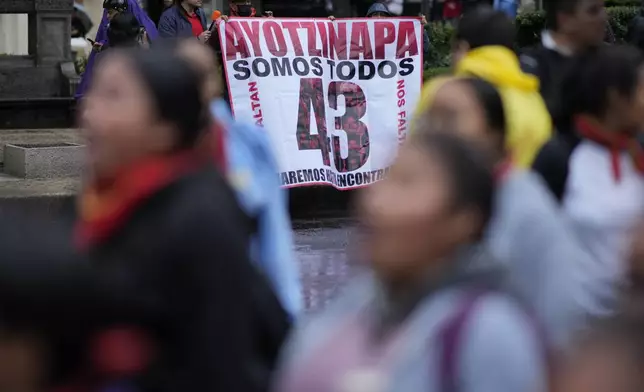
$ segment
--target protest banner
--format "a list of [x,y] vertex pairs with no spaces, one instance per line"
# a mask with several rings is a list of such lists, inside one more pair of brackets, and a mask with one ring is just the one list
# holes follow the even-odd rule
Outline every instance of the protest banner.
[[219,24],[219,34],[225,71],[233,113],[238,120],[251,121],[265,128],[269,133],[278,162],[282,185],[286,187],[317,185],[330,185],[342,190],[365,186],[381,179],[391,164],[400,143],[405,140],[411,115],[421,92],[423,67],[422,52],[422,26],[417,18],[318,19],[296,18],[231,18],[228,22]]

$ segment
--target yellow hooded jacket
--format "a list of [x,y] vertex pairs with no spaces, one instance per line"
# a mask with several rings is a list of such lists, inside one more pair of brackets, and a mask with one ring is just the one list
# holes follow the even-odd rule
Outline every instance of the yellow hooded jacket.
[[[512,160],[516,166],[524,168],[530,167],[540,149],[550,138],[552,134],[552,120],[545,104],[539,92],[539,81],[536,77],[523,73],[520,67],[518,58],[514,52],[504,47],[498,46],[486,46],[469,51],[456,67],[454,76],[476,76],[489,82],[497,88],[502,98],[505,110],[507,130],[506,139],[507,146],[512,155]],[[415,114],[416,119],[423,112],[429,108],[438,89],[448,78],[438,78],[428,83],[423,90]]]

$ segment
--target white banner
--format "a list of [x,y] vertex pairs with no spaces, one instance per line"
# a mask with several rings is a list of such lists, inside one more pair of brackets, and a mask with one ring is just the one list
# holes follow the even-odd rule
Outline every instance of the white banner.
[[422,53],[422,26],[417,18],[324,19],[232,18],[219,26],[222,54],[233,112],[238,120],[251,121],[266,128],[270,135],[279,165],[282,184],[286,187],[317,185],[331,185],[342,190],[361,187],[381,179],[394,158],[398,145],[406,138],[409,121],[421,91],[423,66]]

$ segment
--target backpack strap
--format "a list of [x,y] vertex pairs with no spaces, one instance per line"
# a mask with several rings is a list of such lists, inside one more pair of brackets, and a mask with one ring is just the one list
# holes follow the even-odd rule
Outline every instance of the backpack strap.
[[484,296],[487,292],[486,290],[472,290],[465,295],[455,313],[446,322],[440,334],[442,344],[442,348],[440,360],[440,375],[441,392],[458,392],[458,352],[459,354],[462,339],[463,331],[480,298]]
[[[480,288],[469,291],[461,301],[458,308],[454,314],[448,319],[439,335],[442,343],[442,349],[440,359],[440,372],[439,374],[441,387],[440,392],[459,392],[460,388],[459,383],[459,354],[461,350],[462,338],[464,330],[476,307],[485,296],[493,290]],[[528,321],[533,328],[535,334],[543,349],[542,353],[547,367],[546,369],[551,377],[552,354],[549,349],[546,335],[539,321],[530,310],[525,308],[519,301],[518,303],[523,309]]]

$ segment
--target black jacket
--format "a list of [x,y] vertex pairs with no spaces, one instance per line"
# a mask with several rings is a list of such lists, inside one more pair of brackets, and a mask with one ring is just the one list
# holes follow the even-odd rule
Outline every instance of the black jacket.
[[0,237],[0,313],[6,321],[14,320],[42,327],[53,346],[54,383],[65,380],[88,367],[87,357],[88,341],[97,333],[113,325],[134,326],[145,330],[154,343],[158,354],[150,366],[131,379],[141,391],[177,392],[196,391],[265,391],[279,347],[287,332],[289,321],[268,284],[248,260],[249,228],[232,192],[216,170],[207,168],[180,179],[146,201],[119,232],[91,252],[88,259],[74,254],[69,245],[69,230],[57,222],[38,222],[37,226],[20,220]]
[[[192,25],[187,16],[185,10],[179,5],[175,5],[163,11],[158,24],[158,30],[160,38],[188,38],[193,37]],[[207,21],[205,13],[201,8],[198,8],[194,11],[199,18],[204,31],[208,29]]]
[[579,136],[574,132],[562,132],[556,135],[545,144],[540,151],[534,161],[532,169],[543,178],[547,186],[559,202],[563,199],[568,175],[570,157],[573,151],[580,141]]
[[[563,55],[555,50],[549,49],[540,45],[532,49],[528,49],[521,53],[520,58],[521,65],[524,72],[538,76],[540,83],[540,91],[543,98],[550,113],[554,118],[558,117],[561,105],[560,99],[561,95],[561,85],[568,73],[570,68],[574,66],[574,58]],[[555,121],[555,126],[558,130],[562,126]]]

